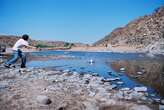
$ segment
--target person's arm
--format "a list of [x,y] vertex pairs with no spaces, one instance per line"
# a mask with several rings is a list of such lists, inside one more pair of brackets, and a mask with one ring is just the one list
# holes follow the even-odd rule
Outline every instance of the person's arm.
[[33,46],[27,45],[26,47],[34,49],[36,49],[38,48]]

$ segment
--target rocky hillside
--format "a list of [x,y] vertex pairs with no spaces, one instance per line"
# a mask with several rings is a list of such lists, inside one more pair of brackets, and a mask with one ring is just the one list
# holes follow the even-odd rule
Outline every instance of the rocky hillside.
[[160,42],[161,44],[161,39],[164,39],[164,6],[160,6],[162,7],[156,9],[151,15],[146,15],[142,17],[138,17],[140,18],[134,20],[130,22],[125,26],[124,27],[120,27],[114,30],[108,35],[107,35],[102,39],[96,42],[94,45],[100,46],[106,46],[110,44],[113,45],[125,45],[133,47],[140,48],[150,47],[150,43],[152,45],[157,42]]

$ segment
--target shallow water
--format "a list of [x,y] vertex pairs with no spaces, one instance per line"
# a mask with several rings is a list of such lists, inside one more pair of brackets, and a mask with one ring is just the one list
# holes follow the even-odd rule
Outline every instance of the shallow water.
[[[119,77],[124,84],[122,85],[118,85],[118,87],[127,87],[132,88],[138,86],[147,86],[148,88],[148,92],[151,94],[159,94],[162,98],[164,95],[164,60],[162,57],[150,58],[143,54],[137,53],[121,53],[123,54],[118,53],[98,52],[78,52],[58,51],[46,51],[42,52],[35,52],[31,54],[37,56],[59,55],[64,55],[73,57],[73,59],[60,59],[56,60],[56,59],[52,60],[42,61],[29,61],[27,64],[28,67],[51,67],[51,69],[55,68],[56,69],[61,69],[73,71],[76,71],[80,73],[88,73],[92,74],[94,73],[98,73],[100,77],[108,78],[111,77]],[[88,62],[92,59],[94,61],[92,64]],[[120,68],[125,68],[125,71],[120,71]],[[118,81],[113,81],[112,84],[117,84]],[[110,75],[109,72],[113,72]],[[141,73],[142,71],[142,74],[138,74],[139,72]]]

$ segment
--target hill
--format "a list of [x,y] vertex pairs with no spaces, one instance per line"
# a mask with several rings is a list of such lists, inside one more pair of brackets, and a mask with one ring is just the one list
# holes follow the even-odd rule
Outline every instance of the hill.
[[150,51],[155,50],[159,52],[162,48],[164,51],[164,43],[163,45],[164,39],[164,6],[162,6],[158,8],[150,15],[146,15],[137,19],[133,20],[123,27],[121,27],[114,29],[111,33],[107,35],[102,39],[94,43],[95,46],[109,46],[107,45],[115,46],[119,46],[126,45],[126,46],[138,48],[143,49],[150,52]]
[[[30,39],[29,42],[31,45],[36,46],[42,48],[58,47],[66,47],[70,45],[71,43],[66,42],[62,41],[48,41],[38,40],[34,40]],[[0,45],[4,45],[9,48],[10,48],[14,45],[17,40],[21,38],[20,36],[8,35],[0,35]]]

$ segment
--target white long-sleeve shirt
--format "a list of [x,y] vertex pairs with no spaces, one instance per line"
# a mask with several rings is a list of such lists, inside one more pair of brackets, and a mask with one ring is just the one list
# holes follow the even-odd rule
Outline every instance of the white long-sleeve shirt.
[[27,41],[23,39],[19,39],[15,44],[12,49],[18,51],[16,50],[20,49],[25,46],[29,46],[29,45]]

